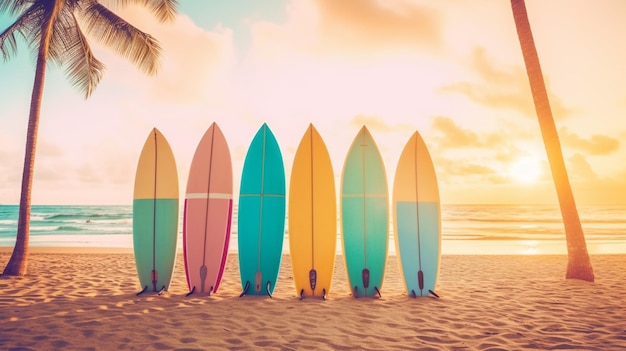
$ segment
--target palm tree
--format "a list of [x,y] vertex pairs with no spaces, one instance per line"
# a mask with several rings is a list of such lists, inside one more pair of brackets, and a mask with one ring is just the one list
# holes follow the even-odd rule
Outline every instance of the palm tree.
[[[25,39],[37,54],[35,77],[30,106],[16,240],[12,255],[4,271],[5,275],[26,275],[30,226],[31,194],[37,140],[47,61],[51,60],[65,68],[65,73],[73,85],[85,94],[85,98],[89,97],[101,79],[105,66],[95,57],[83,32],[84,30],[131,61],[148,74],[156,74],[161,50],[155,38],[137,29],[96,0],[0,0],[0,13],[7,13],[18,18],[0,34],[0,51],[6,61],[18,49],[18,34]],[[149,7],[160,21],[172,20],[176,13],[177,0],[117,0],[112,2],[122,5],[133,3],[141,4]]]
[[579,279],[594,282],[594,275],[587,249],[586,243],[564,161],[557,131],[551,110],[536,49],[531,30],[524,0],[511,0],[513,15],[525,63],[535,107],[554,182],[556,189],[564,224],[568,251],[568,263],[566,279]]

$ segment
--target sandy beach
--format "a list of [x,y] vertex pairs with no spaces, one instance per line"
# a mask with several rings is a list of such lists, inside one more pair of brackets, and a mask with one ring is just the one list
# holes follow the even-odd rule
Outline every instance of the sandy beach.
[[[284,255],[279,278],[273,298],[247,296],[239,298],[240,286],[237,254],[230,254],[222,284],[218,292],[211,297],[185,296],[187,292],[182,255],[178,256],[173,283],[169,291],[160,296],[155,294],[134,295],[140,290],[131,249],[90,249],[32,248],[27,277],[0,277],[0,348],[7,350],[40,350],[63,349],[98,350],[247,350],[261,348],[273,350],[493,350],[556,349],[612,350],[626,348],[626,322],[624,310],[626,303],[626,255],[594,255],[592,261],[596,277],[595,283],[564,279],[567,257],[563,255],[539,256],[443,255],[437,291],[442,298],[410,298],[404,291],[395,256],[389,258],[381,298],[354,298],[350,295],[342,256],[337,257],[333,285],[327,301],[312,299],[299,300],[292,285],[290,256]],[[11,248],[0,248],[0,265],[4,266],[9,258]]]

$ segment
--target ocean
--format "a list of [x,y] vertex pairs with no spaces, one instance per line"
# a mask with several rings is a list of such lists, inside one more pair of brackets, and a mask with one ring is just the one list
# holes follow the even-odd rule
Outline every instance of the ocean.
[[[556,206],[523,205],[442,205],[442,254],[566,254],[565,236],[560,212]],[[132,205],[108,206],[80,205],[73,206],[33,205],[31,215],[30,247],[87,247],[132,248]],[[590,254],[626,254],[626,206],[581,206],[579,212]],[[10,247],[14,245],[17,225],[18,205],[0,205],[0,246]],[[234,253],[237,249],[237,215],[235,207],[229,250]],[[390,224],[390,254],[395,254],[393,228]],[[181,207],[179,226],[179,249],[182,242],[182,211]],[[284,252],[289,252],[287,223],[285,229]],[[342,253],[340,234],[338,229],[337,252]]]

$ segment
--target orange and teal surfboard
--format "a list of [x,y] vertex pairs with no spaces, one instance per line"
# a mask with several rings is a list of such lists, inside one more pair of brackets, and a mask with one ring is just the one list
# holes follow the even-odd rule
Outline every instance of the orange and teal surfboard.
[[436,295],[435,291],[439,270],[441,254],[441,229],[440,202],[436,175],[432,160],[425,144],[419,133],[415,132],[408,141],[400,157],[396,170],[393,192],[393,214],[396,251],[403,279],[409,295],[414,297],[432,294]]
[[172,279],[177,249],[179,198],[178,178],[176,165],[174,156],[168,142],[155,127],[150,133],[145,143],[139,158],[135,180],[133,206],[133,245],[138,276],[143,291],[160,292],[168,290]]

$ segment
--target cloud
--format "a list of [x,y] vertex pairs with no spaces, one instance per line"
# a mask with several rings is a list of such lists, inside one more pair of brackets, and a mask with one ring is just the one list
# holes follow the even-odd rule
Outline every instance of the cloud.
[[359,128],[365,125],[370,131],[389,132],[403,132],[409,130],[413,130],[415,127],[405,123],[391,124],[385,121],[385,119],[380,116],[373,116],[369,115],[359,114],[352,118],[349,123],[352,127]]
[[484,143],[476,132],[466,128],[463,128],[450,118],[446,117],[434,117],[432,124],[432,129],[437,135],[436,139],[440,148],[450,149],[457,148],[479,147],[483,147]]
[[449,173],[452,175],[468,176],[472,176],[479,175],[477,176],[490,175],[495,175],[496,171],[486,166],[478,164],[469,163],[461,162],[463,163],[455,162],[450,164],[449,164],[447,168]]
[[592,135],[589,139],[585,139],[575,133],[570,132],[566,127],[560,129],[559,133],[559,137],[563,145],[571,148],[584,151],[592,155],[608,155],[618,150],[621,143],[617,139],[604,135],[596,134]]
[[[525,70],[520,66],[501,68],[489,59],[484,48],[479,47],[474,50],[470,63],[470,68],[478,77],[481,82],[462,81],[442,86],[438,91],[442,93],[459,93],[465,95],[471,100],[481,105],[492,108],[515,110],[528,117],[536,117],[533,99]],[[548,92],[552,112],[555,119],[561,119],[570,116],[574,111],[566,107],[558,97]]]
[[375,0],[293,0],[288,7],[288,21],[284,24],[276,24],[264,21],[252,22],[251,28],[256,54],[267,59],[291,58],[294,53],[313,55],[318,57],[341,56],[363,59],[391,53],[395,51],[435,50],[442,45],[442,24],[439,14],[431,8],[415,4],[405,0],[391,0],[383,2]]
[[477,146],[481,146],[478,135],[477,133],[469,129],[464,129],[457,125],[454,120],[446,117],[438,117],[433,120],[432,129],[441,133],[441,137],[439,139],[440,146],[452,148],[466,147]]
[[582,154],[575,154],[568,159],[568,175],[571,181],[582,180],[588,181],[589,180],[597,180],[598,178],[597,174],[593,170],[591,166]]
[[370,51],[374,49],[389,48],[419,45],[421,47],[433,48],[440,45],[441,37],[441,27],[438,14],[429,8],[405,1],[349,0],[315,0],[320,14],[320,26],[324,38],[328,45],[336,49],[345,48],[361,51]]
[[131,69],[129,64],[108,49],[98,56],[115,72],[128,71],[128,75],[122,77],[124,85],[134,87],[139,91],[146,91],[149,98],[163,102],[175,104],[184,104],[204,102],[211,100],[219,100],[227,84],[230,73],[236,62],[232,30],[219,26],[210,32],[199,27],[186,15],[179,14],[172,23],[159,23],[150,12],[139,6],[128,6],[118,12],[122,17],[135,26],[155,37],[161,45],[162,55],[158,72],[154,77],[148,77],[136,69]]
[[437,155],[433,155],[433,161],[437,175],[440,184],[453,184],[457,183],[470,184],[497,184],[511,182],[505,178],[495,169],[482,163],[451,157],[442,157]]

